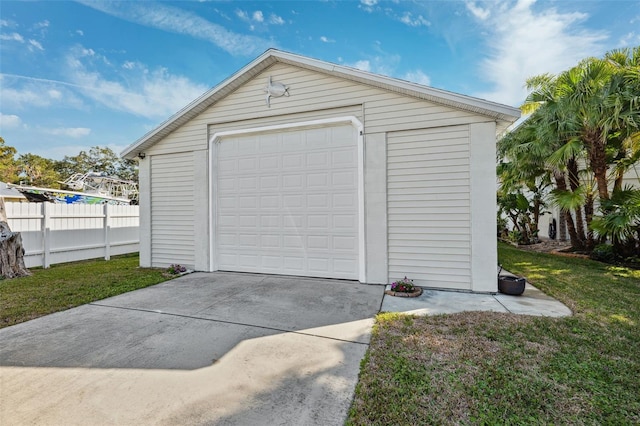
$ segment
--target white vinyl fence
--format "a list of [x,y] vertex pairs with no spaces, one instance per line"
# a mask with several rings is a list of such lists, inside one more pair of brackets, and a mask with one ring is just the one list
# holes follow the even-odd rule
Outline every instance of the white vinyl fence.
[[96,258],[102,258],[109,260],[111,256],[139,251],[139,206],[69,204],[35,203],[6,203],[6,208],[8,223],[12,231],[21,233],[25,254],[25,263],[28,268],[38,266],[46,268],[53,264]]

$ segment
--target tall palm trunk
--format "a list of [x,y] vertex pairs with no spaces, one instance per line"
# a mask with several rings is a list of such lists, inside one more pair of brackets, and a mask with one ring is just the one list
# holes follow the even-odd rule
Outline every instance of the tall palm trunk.
[[593,195],[590,191],[586,197],[584,208],[585,212],[587,230],[586,247],[587,250],[590,251],[595,247],[594,233],[590,226],[593,219],[594,207],[594,199]]
[[[578,164],[574,156],[567,161],[567,166],[569,185],[571,192],[575,192],[580,188],[580,183],[578,173]],[[581,241],[581,245],[584,245],[586,239],[585,232],[585,227],[583,215],[582,206],[579,206],[574,209],[576,221],[575,223],[577,238]]]
[[[576,231],[576,227],[573,220],[572,216],[569,211],[565,211],[564,216],[572,247],[576,249],[584,249],[584,241],[579,239]],[[555,180],[557,189],[561,191],[567,191],[567,186],[565,176],[563,172],[556,170],[554,173],[554,180]]]
[[585,131],[584,137],[584,141],[588,149],[590,167],[594,174],[597,183],[599,196],[600,200],[605,200],[609,199],[607,176],[607,168],[606,154],[605,150],[606,146],[605,141],[602,140],[600,129],[589,129]]

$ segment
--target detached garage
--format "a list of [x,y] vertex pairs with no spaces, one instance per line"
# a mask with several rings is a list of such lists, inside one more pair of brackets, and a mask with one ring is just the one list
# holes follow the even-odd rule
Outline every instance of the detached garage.
[[141,266],[165,267],[175,262],[200,271],[235,271],[347,279],[381,285],[408,276],[419,286],[477,291],[496,291],[495,172],[495,137],[520,116],[515,108],[271,49],[219,85],[206,93],[122,152],[126,158],[140,158]]

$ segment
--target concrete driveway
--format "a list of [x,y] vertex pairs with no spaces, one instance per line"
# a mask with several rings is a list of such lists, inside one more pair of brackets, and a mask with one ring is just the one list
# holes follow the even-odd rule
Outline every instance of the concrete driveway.
[[381,306],[384,288],[345,281],[229,273],[195,273],[151,287],[79,307],[0,330],[0,424],[92,425],[109,424],[241,424],[320,425],[343,424],[356,384],[360,361],[366,351],[374,316]]

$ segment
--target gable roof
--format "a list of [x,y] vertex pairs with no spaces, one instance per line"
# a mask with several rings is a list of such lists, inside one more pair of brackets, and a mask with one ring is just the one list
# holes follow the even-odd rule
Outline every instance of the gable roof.
[[269,49],[237,72],[187,105],[168,119],[123,150],[121,156],[129,158],[133,158],[202,112],[275,63],[283,63],[335,76],[341,78],[422,99],[439,104],[489,117],[496,120],[500,132],[520,117],[519,109],[505,105],[410,82],[364,71],[274,49]]

